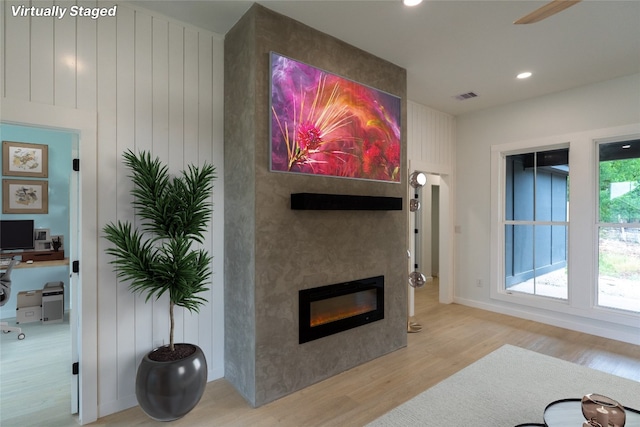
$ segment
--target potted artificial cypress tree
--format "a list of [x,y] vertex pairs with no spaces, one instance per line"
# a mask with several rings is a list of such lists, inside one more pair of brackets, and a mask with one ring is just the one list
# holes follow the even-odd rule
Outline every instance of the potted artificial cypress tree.
[[207,285],[211,274],[211,258],[206,250],[192,248],[193,243],[203,243],[205,230],[212,217],[212,206],[209,201],[215,177],[215,168],[208,163],[200,167],[190,166],[178,176],[170,177],[166,166],[146,152],[136,153],[127,150],[123,155],[125,165],[132,171],[134,210],[141,223],[137,228],[129,222],[108,223],[103,229],[106,239],[114,245],[105,251],[114,257],[111,262],[119,278],[129,282],[132,291],[146,296],[146,301],[167,294],[169,299],[169,344],[149,352],[139,364],[136,379],[136,395],[141,408],[153,419],[167,421],[178,419],[195,407],[204,392],[207,380],[207,366],[203,351],[196,344],[174,343],[174,306],[182,307],[192,312],[198,312],[201,305],[208,301],[198,294],[209,289]]

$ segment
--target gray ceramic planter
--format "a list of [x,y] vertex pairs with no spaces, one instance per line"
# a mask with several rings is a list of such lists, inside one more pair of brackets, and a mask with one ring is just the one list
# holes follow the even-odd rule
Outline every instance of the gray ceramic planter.
[[148,416],[159,421],[171,421],[181,418],[194,408],[203,395],[207,381],[207,366],[204,354],[198,346],[191,344],[175,344],[195,347],[195,353],[176,361],[157,361],[151,360],[148,354],[143,358],[138,369],[136,379],[136,394],[139,405]]

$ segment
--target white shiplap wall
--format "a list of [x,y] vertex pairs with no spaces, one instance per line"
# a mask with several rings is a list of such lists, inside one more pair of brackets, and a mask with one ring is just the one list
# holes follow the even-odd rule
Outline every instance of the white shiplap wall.
[[[118,3],[116,18],[45,18],[13,17],[12,6],[29,5],[24,1],[5,1],[2,13],[3,61],[1,83],[2,97],[6,99],[97,112],[97,196],[98,228],[111,221],[133,219],[127,171],[121,164],[121,154],[126,149],[149,150],[168,164],[173,173],[192,163],[212,162],[217,168],[218,177],[213,191],[214,217],[205,245],[214,257],[212,287],[205,297],[211,302],[196,316],[177,308],[176,342],[192,342],[201,346],[207,357],[210,381],[223,375],[223,37],[180,23],[145,10]],[[141,357],[153,347],[168,341],[168,303],[166,298],[145,304],[143,297],[132,296],[125,284],[118,284],[103,252],[107,245],[98,229],[90,241],[97,241],[98,259],[97,389],[98,401],[83,403],[97,406],[97,416],[103,416],[135,405],[134,382],[136,367]],[[37,6],[57,5],[65,8],[73,5],[111,7],[117,3],[61,1],[37,1]]]
[[455,117],[409,100],[407,104],[408,140],[408,159],[413,164],[419,163],[423,171],[438,174],[453,174],[453,157],[455,149]]

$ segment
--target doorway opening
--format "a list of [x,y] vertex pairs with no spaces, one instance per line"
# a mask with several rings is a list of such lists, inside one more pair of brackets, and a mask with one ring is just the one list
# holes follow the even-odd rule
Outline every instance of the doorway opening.
[[418,211],[419,215],[417,239],[420,240],[415,244],[420,247],[418,263],[424,274],[435,278],[439,276],[440,260],[440,176],[433,174],[427,174],[427,183],[421,190],[421,209]]
[[[414,213],[410,212],[409,263],[409,271],[419,270],[428,280],[426,287],[437,287],[438,302],[443,303],[453,303],[452,241],[453,237],[450,232],[452,217],[450,202],[450,176],[428,172],[428,168],[423,169],[416,166],[415,170],[426,175],[426,184],[416,192],[410,187],[410,197],[419,199],[420,208]],[[415,306],[416,302],[415,293],[422,291],[409,286],[408,309],[408,332],[420,331],[419,319],[412,319],[415,314]]]
[[[12,123],[0,123],[2,140],[45,147],[47,166],[45,175],[37,178],[19,177],[23,182],[38,184],[46,183],[48,198],[46,206],[33,213],[28,212],[14,213],[4,210],[2,220],[26,218],[33,220],[35,227],[33,251],[4,251],[3,256],[9,256],[20,261],[11,274],[12,290],[9,302],[2,307],[1,318],[12,325],[18,323],[25,335],[23,340],[18,341],[14,334],[2,334],[2,378],[0,424],[21,424],[42,414],[42,424],[68,422],[79,409],[78,376],[72,374],[72,362],[78,360],[77,339],[77,275],[72,273],[70,260],[76,259],[79,237],[79,175],[72,169],[73,159],[79,149],[79,136],[76,132]],[[38,293],[32,291],[39,291],[43,297],[40,312],[55,304],[57,314],[18,320],[20,294]],[[15,180],[20,171],[3,170],[3,180]],[[23,381],[29,377],[35,377],[37,381]],[[56,292],[50,292],[54,283]],[[44,254],[56,255],[42,258]]]

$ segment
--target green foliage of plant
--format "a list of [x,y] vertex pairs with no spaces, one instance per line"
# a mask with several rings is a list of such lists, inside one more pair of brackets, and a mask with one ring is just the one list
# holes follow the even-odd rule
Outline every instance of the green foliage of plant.
[[109,262],[114,266],[118,278],[130,282],[129,287],[135,293],[146,294],[146,301],[159,298],[167,292],[169,296],[170,328],[170,349],[174,352],[174,306],[179,306],[196,313],[207,300],[197,294],[208,290],[207,284],[211,274],[211,258],[205,249],[191,249],[193,242],[203,243],[208,223],[211,219],[213,210],[209,200],[216,176],[214,167],[209,164],[198,167],[190,166],[178,176],[171,178],[168,173],[168,167],[157,158],[152,160],[150,152],[142,152],[137,155],[131,151],[123,153],[124,163],[132,172],[131,178],[134,186],[131,192],[135,199],[133,203],[134,211],[141,221],[140,228],[135,228],[127,221],[107,224],[103,229],[104,237],[115,246],[105,251],[114,258]]

